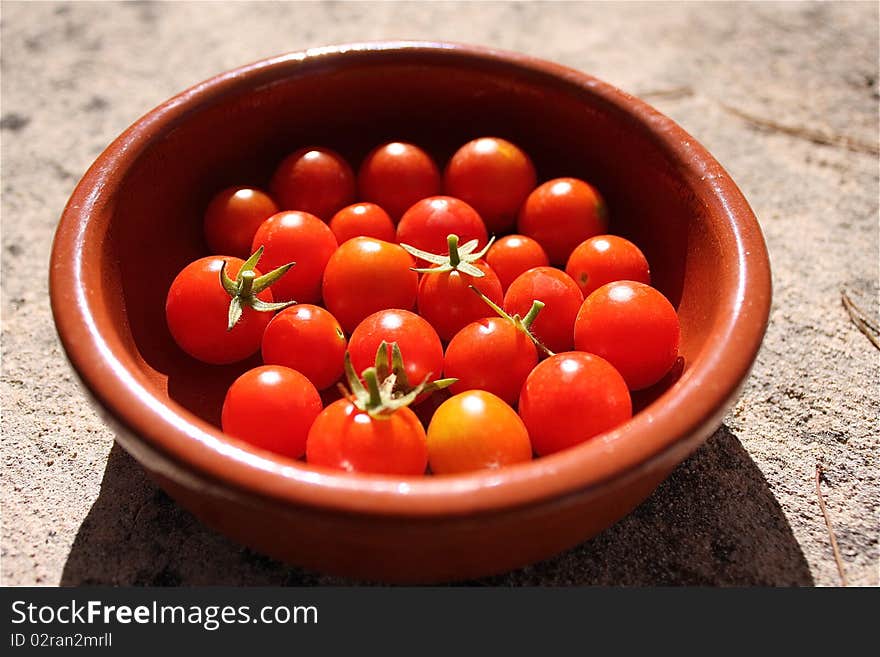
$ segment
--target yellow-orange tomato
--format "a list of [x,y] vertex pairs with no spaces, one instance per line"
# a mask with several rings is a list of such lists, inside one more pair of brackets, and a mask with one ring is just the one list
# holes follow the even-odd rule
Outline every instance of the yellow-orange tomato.
[[454,396],[444,402],[435,412],[427,431],[428,460],[431,471],[436,474],[457,473],[482,469],[491,469],[530,460],[532,456],[532,449],[528,433],[523,422],[514,410],[497,396],[482,390],[470,390]]

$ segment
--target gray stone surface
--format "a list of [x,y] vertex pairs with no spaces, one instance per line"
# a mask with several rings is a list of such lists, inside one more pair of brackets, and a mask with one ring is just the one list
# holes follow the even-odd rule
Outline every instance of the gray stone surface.
[[722,428],[630,517],[586,544],[544,563],[485,582],[492,584],[839,584],[839,578],[813,483],[817,461],[827,470],[822,485],[851,583],[878,584],[878,412],[880,408],[878,352],[849,321],[838,296],[845,284],[876,318],[878,274],[878,12],[876,3],[781,4],[391,3],[3,3],[2,8],[2,429],[2,583],[7,584],[291,584],[335,582],[261,557],[206,529],[154,487],[90,408],[63,358],[51,320],[45,283],[51,238],[64,202],[93,158],[133,120],[169,96],[217,72],[269,55],[315,45],[391,37],[450,39],[522,51],[580,68],[645,98],[683,125],[727,167],[760,218],[771,251],[775,292],[770,329],[753,375]]

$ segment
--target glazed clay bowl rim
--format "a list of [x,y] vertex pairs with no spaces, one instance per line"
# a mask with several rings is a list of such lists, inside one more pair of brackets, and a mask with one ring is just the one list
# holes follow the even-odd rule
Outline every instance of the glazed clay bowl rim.
[[[639,99],[584,73],[521,54],[458,44],[410,41],[361,43],[310,49],[266,59],[220,74],[173,97],[137,120],[99,156],[73,192],[58,225],[51,259],[50,286],[52,307],[59,336],[74,368],[95,398],[134,436],[138,448],[145,448],[198,480],[281,503],[342,512],[421,517],[497,511],[588,491],[684,456],[715,429],[751,367],[766,328],[770,301],[769,263],[760,228],[742,193],[716,160],[680,127]],[[420,62],[508,71],[575,95],[588,96],[644,134],[669,159],[712,216],[724,218],[712,224],[721,248],[734,253],[737,269],[734,282],[718,290],[720,308],[699,355],[661,397],[620,427],[575,447],[523,464],[459,475],[423,477],[394,477],[333,472],[277,457],[229,437],[174,402],[154,396],[145,376],[114,334],[115,327],[102,325],[101,308],[85,286],[85,270],[100,265],[102,234],[90,235],[90,216],[112,206],[115,192],[143,150],[204,107],[232,95],[259,88],[304,72],[332,69],[335,64]]]

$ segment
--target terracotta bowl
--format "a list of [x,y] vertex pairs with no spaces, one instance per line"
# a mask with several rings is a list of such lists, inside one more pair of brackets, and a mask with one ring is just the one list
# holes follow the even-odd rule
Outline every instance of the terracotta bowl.
[[[584,73],[521,55],[448,43],[364,43],[309,50],[262,61],[219,75],[172,98],[138,120],[103,152],[75,189],[58,226],[51,261],[51,300],[58,332],[74,368],[118,432],[118,440],[172,496],[210,526],[270,556],[325,572],[390,582],[434,582],[494,574],[546,558],[591,537],[628,513],[717,428],[749,371],[766,329],[771,291],[768,258],[759,225],[738,188],[712,156],[676,124],[641,101]],[[590,179],[607,197],[614,231],[640,243],[652,265],[653,283],[673,301],[681,318],[683,367],[635,400],[640,411],[625,425],[570,450],[513,467],[458,476],[399,478],[317,472],[304,463],[275,456],[221,434],[219,409],[228,383],[255,362],[220,368],[197,363],[177,349],[164,323],[164,298],[171,280],[186,263],[207,253],[201,233],[201,215],[212,193],[235,182],[264,185],[281,157],[304,144],[326,145],[343,153],[355,166],[371,147],[388,140],[409,140],[430,149],[441,164],[463,142],[483,134],[510,138],[533,156],[541,179],[565,175]]]

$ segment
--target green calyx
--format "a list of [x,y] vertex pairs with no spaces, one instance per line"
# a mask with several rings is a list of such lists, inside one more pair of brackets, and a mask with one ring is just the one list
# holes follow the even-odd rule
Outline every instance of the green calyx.
[[263,312],[272,312],[284,309],[297,302],[293,301],[271,303],[263,301],[256,296],[268,288],[285,274],[295,263],[291,262],[261,276],[256,276],[254,270],[261,257],[264,250],[262,246],[249,257],[241,267],[235,279],[231,279],[226,272],[226,261],[224,260],[219,273],[220,281],[223,288],[231,298],[229,307],[227,331],[231,331],[241,318],[245,307],[249,307],[256,311]]
[[[350,395],[355,406],[375,419],[387,419],[396,411],[413,403],[418,396],[448,387],[458,380],[453,378],[442,379],[429,382],[430,373],[420,384],[413,387],[409,384],[398,342],[389,343],[382,341],[377,352],[375,366],[365,369],[359,378],[353,367],[349,352],[346,352],[344,365],[346,377],[351,391]],[[392,353],[390,365],[388,357],[389,345]],[[349,397],[349,392],[340,384],[345,395]]]
[[484,256],[494,241],[494,235],[480,251],[474,252],[478,245],[478,239],[471,240],[460,246],[458,235],[450,234],[447,238],[449,255],[434,254],[416,248],[410,245],[404,244],[399,245],[415,257],[431,263],[438,266],[427,268],[412,268],[415,272],[432,274],[453,271],[459,271],[475,278],[481,278],[486,274],[473,264]]
[[541,300],[533,300],[532,305],[527,314],[522,319],[518,313],[512,316],[492,301],[484,294],[474,286],[470,285],[470,289],[482,299],[498,316],[509,321],[514,325],[516,329],[524,333],[535,345],[539,349],[549,356],[556,355],[548,348],[532,333],[531,328],[532,325],[545,305]]

